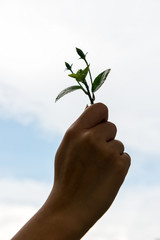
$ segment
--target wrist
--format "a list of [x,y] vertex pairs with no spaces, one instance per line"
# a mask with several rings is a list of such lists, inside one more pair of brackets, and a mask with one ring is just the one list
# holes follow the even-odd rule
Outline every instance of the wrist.
[[[56,237],[51,239],[63,240],[80,240],[89,229],[90,227],[87,226],[85,222],[85,218],[82,213],[77,206],[75,206],[61,198],[57,199],[56,193],[55,195],[55,199],[54,196],[49,197],[44,206],[44,207],[48,213],[49,217],[47,218],[50,219],[50,223],[51,228],[55,230],[52,235]],[[58,235],[58,239],[57,238]]]

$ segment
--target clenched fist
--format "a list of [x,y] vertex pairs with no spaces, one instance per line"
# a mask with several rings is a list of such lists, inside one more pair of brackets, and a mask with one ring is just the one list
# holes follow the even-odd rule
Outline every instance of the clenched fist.
[[106,106],[100,102],[87,108],[83,113],[71,126],[67,131],[55,156],[55,177],[53,191],[58,203],[57,206],[69,216],[73,221],[73,225],[77,223],[82,229],[81,230],[82,235],[105,213],[112,203],[128,171],[130,164],[130,158],[128,154],[124,152],[124,145],[119,141],[115,139],[117,130],[115,125],[108,121],[108,110]]
[[87,108],[82,114],[71,126],[66,132],[62,141],[57,151],[55,158],[55,166],[54,185],[48,198],[44,204],[40,209],[24,226],[13,238],[12,240],[70,240],[79,240],[108,209],[114,200],[117,194],[119,189],[123,182],[130,166],[130,158],[128,154],[124,152],[124,145],[119,141],[115,139],[117,129],[115,125],[108,121],[108,110],[106,106],[100,102]]

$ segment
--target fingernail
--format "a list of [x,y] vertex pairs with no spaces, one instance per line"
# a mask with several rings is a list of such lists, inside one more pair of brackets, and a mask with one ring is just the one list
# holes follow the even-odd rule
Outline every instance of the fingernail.
[[87,109],[88,108],[88,104],[87,104],[85,109]]

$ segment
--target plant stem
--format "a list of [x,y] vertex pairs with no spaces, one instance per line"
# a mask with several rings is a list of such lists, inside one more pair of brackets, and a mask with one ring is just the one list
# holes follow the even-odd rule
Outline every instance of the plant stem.
[[87,89],[88,94],[87,94],[90,100],[90,103],[93,104],[94,104],[94,100],[91,96],[88,85],[87,84],[85,80],[85,83],[84,83]]
[[[89,72],[91,83],[91,87],[93,82],[91,73],[89,65],[86,59],[84,59],[84,60],[86,64],[88,68],[89,66]],[[95,100],[95,96],[93,92],[92,93],[93,102]]]
[[80,82],[77,81],[77,82],[81,88],[84,92],[84,93],[88,95],[88,93],[83,87],[80,83]]
[[[89,73],[91,81],[91,85],[93,81],[92,82],[92,78],[90,68],[89,69]],[[86,59],[84,59],[84,60],[86,64],[88,68],[89,66],[89,65]]]

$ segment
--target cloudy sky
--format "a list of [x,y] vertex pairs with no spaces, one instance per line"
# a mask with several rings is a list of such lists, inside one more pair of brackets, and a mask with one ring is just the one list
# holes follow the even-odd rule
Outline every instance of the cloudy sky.
[[96,102],[102,102],[109,107],[109,120],[115,123],[118,129],[117,138],[123,142],[127,152],[132,156],[132,166],[124,184],[116,200],[110,209],[93,227],[83,239],[88,240],[103,240],[107,239],[114,240],[160,240],[159,226],[160,204],[160,144],[159,140],[160,128],[160,99],[159,95],[160,85],[160,73],[159,69],[160,55],[160,4],[159,0],[136,0],[132,1],[122,0],[83,0],[79,1],[67,0],[52,1],[32,0],[0,0],[0,239],[9,240],[22,226],[41,206],[46,199],[53,183],[54,156],[65,132],[83,111],[85,107],[89,102],[86,96],[80,91],[66,95],[56,103],[54,101],[60,91],[69,86],[74,85],[74,79],[69,78],[64,70],[64,62],[74,63],[73,70],[85,66],[78,58],[74,47],[78,47],[88,53],[87,57],[91,67],[92,75],[96,77],[103,70],[112,68],[108,78],[101,89],[96,92]]

